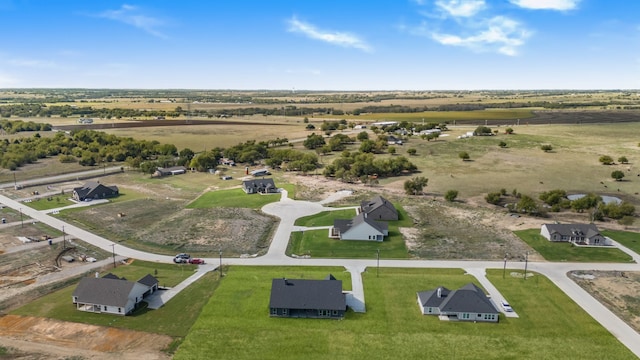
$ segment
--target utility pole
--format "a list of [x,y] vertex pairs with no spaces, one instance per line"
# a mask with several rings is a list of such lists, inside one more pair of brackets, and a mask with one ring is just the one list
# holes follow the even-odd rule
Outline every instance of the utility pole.
[[14,189],[17,189],[17,183],[16,178],[15,171],[13,172],[14,184]]
[[508,253],[505,253],[504,260],[503,275],[503,279],[505,279],[506,265]]
[[219,266],[220,278],[222,278],[222,251],[220,248],[219,253]]
[[113,243],[110,245],[112,248],[113,264],[114,268],[116,267],[115,254],[115,243]]
[[380,251],[381,250],[377,249],[377,272],[376,276],[379,277],[379,267],[380,255]]
[[62,226],[63,238],[63,250],[66,249],[65,234],[64,225]]
[[527,273],[528,257],[528,250],[525,255],[525,266],[524,275],[524,279],[525,281],[527,277]]

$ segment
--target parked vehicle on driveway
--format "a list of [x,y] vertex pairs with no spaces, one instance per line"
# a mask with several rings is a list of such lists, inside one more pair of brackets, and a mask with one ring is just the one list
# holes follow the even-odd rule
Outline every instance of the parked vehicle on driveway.
[[513,312],[513,310],[509,303],[507,301],[503,300],[501,301],[501,305],[505,312]]
[[196,258],[191,258],[187,261],[191,264],[203,264],[205,263],[204,259]]
[[175,256],[175,258],[179,258],[188,259],[192,257],[188,254],[184,253],[180,253]]
[[178,263],[186,263],[190,260],[189,259],[177,257],[176,257],[173,259],[174,263],[180,264]]

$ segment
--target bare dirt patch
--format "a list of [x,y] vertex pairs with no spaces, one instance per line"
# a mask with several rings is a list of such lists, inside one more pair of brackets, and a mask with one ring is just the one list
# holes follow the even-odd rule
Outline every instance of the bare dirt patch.
[[[221,249],[230,256],[244,254],[257,254],[266,249],[274,223],[274,219],[255,210],[238,208],[185,209],[182,201],[146,198],[114,203],[93,207],[68,215],[82,223],[91,225],[91,230],[122,241],[132,241],[148,247],[151,251],[165,250],[201,253],[217,252]],[[126,217],[118,217],[118,213],[125,213]]]
[[640,273],[634,272],[606,271],[591,271],[587,272],[572,272],[570,277],[578,284],[592,295],[624,321],[637,331],[640,331],[640,299],[637,297],[640,292]]
[[8,315],[0,318],[0,342],[3,346],[17,349],[24,354],[29,354],[33,357],[22,357],[32,359],[66,359],[74,356],[87,359],[170,359],[168,355],[161,351],[171,343],[172,338],[168,336],[114,328],[67,322],[42,318]]

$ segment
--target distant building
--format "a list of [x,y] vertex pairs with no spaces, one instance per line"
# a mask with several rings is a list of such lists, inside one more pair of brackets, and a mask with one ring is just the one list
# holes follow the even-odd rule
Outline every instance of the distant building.
[[242,184],[242,188],[244,192],[248,194],[261,193],[265,194],[266,193],[277,193],[278,190],[272,178],[263,178],[265,179],[244,180]]
[[187,169],[183,166],[173,166],[175,167],[161,168],[157,168],[157,170],[151,175],[154,177],[162,177],[172,175],[177,175],[186,173]]
[[117,186],[106,186],[97,182],[93,181],[89,181],[82,186],[74,188],[72,197],[77,201],[83,201],[91,199],[102,199],[106,198],[115,197],[119,195],[119,190]]
[[93,119],[91,118],[79,118],[77,122],[80,124],[89,124],[93,123]]

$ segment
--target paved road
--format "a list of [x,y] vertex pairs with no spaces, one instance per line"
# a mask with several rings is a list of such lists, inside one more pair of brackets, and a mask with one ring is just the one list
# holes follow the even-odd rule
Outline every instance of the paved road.
[[[279,217],[281,221],[268,252],[265,256],[247,259],[239,258],[226,258],[222,260],[225,264],[234,265],[341,266],[351,270],[352,278],[361,278],[356,274],[363,268],[376,266],[376,259],[304,259],[287,257],[285,253],[290,234],[294,227],[295,219],[327,210],[332,210],[319,203],[291,200],[283,190],[280,202],[268,204],[263,208],[263,212]],[[566,276],[568,272],[573,270],[640,271],[640,265],[636,263],[622,264],[600,263],[567,263],[529,262],[529,269],[545,275],[574,301],[592,316],[635,354],[640,358],[640,335]],[[60,230],[64,225],[66,233],[108,251],[113,251],[119,255],[149,261],[171,263],[173,257],[148,253],[128,248],[59,220],[42,212],[34,210],[0,194],[0,202],[16,210],[21,209],[27,216]],[[405,260],[380,260],[380,267],[439,268],[447,268],[478,269],[503,269],[503,261],[465,261]],[[351,301],[361,301],[364,309],[364,291],[361,298],[357,296],[360,286],[356,282],[353,286]],[[507,263],[507,269],[522,269],[525,264],[511,262]],[[215,258],[208,258],[207,263],[217,264],[219,260]],[[336,198],[347,194],[335,194]]]
[[109,167],[97,169],[58,175],[41,178],[22,180],[18,180],[15,182],[9,182],[0,184],[0,189],[9,188],[13,188],[15,184],[25,187],[49,184],[78,179],[82,179],[121,172],[122,166],[116,166],[114,167]]

